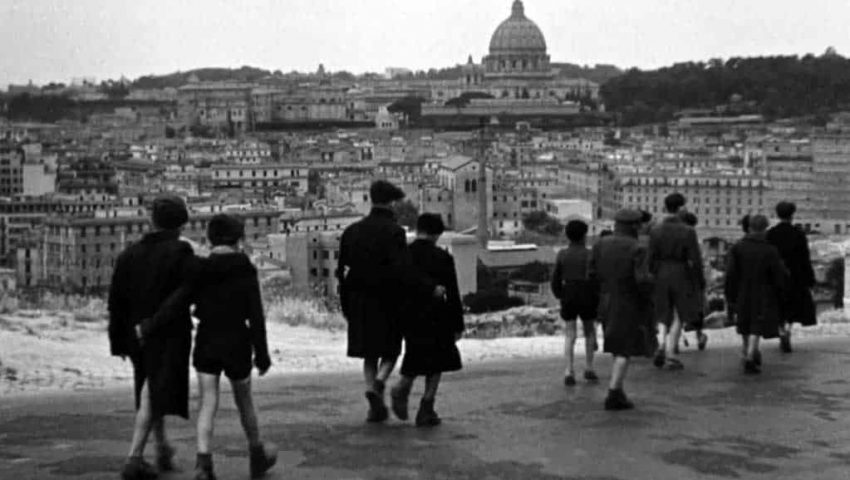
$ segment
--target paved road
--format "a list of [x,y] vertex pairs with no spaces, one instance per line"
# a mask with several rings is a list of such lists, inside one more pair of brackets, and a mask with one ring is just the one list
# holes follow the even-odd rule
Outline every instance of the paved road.
[[[717,349],[685,355],[687,371],[657,372],[644,360],[633,369],[628,389],[639,408],[629,413],[608,413],[601,408],[606,387],[581,385],[567,391],[561,384],[559,359],[480,364],[446,378],[437,406],[446,423],[428,432],[394,420],[384,426],[364,425],[365,408],[358,377],[350,375],[287,376],[260,380],[257,389],[264,435],[279,444],[282,464],[267,477],[273,479],[575,479],[595,480],[736,479],[850,479],[850,338],[804,341],[792,356],[780,356],[774,343],[765,346],[765,373],[758,378],[740,375],[736,349]],[[20,399],[0,399],[0,479],[115,479],[130,436],[131,404],[129,387],[125,390]],[[221,479],[248,479],[245,446],[232,401],[224,400],[217,433],[216,468]],[[182,473],[163,477],[169,479],[190,479],[195,456],[191,423],[172,420]],[[598,370],[605,373],[611,361],[605,356]]]

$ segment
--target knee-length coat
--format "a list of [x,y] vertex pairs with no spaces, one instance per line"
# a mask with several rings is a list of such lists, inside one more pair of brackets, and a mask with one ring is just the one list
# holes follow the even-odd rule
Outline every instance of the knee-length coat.
[[728,254],[725,284],[725,294],[728,302],[736,314],[738,332],[743,335],[756,335],[766,338],[774,338],[778,336],[784,294],[787,283],[787,273],[776,248],[767,241],[764,234],[749,234],[731,248]]
[[430,294],[414,297],[410,304],[409,313],[403,317],[403,330],[405,342],[405,354],[401,369],[402,374],[410,376],[425,375],[460,370],[462,366],[460,355],[455,343],[456,336],[464,331],[463,309],[457,280],[457,276],[453,258],[449,253],[427,240],[416,240],[409,246],[413,264],[420,274],[427,276],[436,284],[446,287],[446,299],[436,299]]
[[345,229],[340,240],[340,253],[336,275],[339,281],[339,291],[342,310],[348,324],[348,356],[358,358],[391,358],[400,356],[402,339],[401,322],[405,303],[412,294],[433,291],[435,285],[417,275],[412,267],[404,230],[397,224],[393,212],[388,208],[374,207],[366,217]]
[[157,328],[147,333],[143,344],[136,337],[135,328],[156,314],[160,308],[183,283],[193,276],[191,272],[195,264],[195,257],[189,244],[179,239],[179,230],[150,232],[138,242],[130,246],[118,256],[114,270],[108,299],[109,321],[108,330],[112,355],[130,357],[134,366],[136,409],[139,405],[142,386],[147,382],[154,415],[176,415],[188,419],[189,373],[192,323],[188,303],[183,308],[170,312],[170,317]]
[[600,301],[598,314],[605,331],[604,348],[606,352],[625,357],[650,355],[652,348],[651,340],[655,330],[647,311],[652,295],[652,285],[648,267],[646,250],[640,247],[636,237],[623,230],[617,230],[614,235],[603,238],[593,246],[589,268],[589,277],[600,284]]
[[804,326],[812,326],[817,323],[816,308],[812,296],[811,290],[815,284],[815,278],[810,256],[808,241],[805,234],[801,230],[787,222],[781,222],[767,231],[767,241],[776,247],[789,275],[782,307],[783,321],[798,323]]

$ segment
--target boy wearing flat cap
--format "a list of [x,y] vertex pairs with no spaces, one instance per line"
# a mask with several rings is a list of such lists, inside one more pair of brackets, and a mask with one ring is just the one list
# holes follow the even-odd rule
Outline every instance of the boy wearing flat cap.
[[195,263],[192,249],[189,244],[179,239],[182,226],[188,221],[188,211],[182,199],[172,195],[161,195],[153,201],[151,212],[152,229],[139,241],[129,246],[117,259],[109,294],[109,325],[108,330],[112,355],[131,359],[134,372],[136,420],[130,453],[121,475],[126,480],[154,478],[157,473],[155,468],[142,459],[148,436],[153,430],[157,447],[156,464],[160,471],[172,470],[173,449],[166,440],[163,416],[174,415],[188,419],[189,373],[189,361],[192,326],[188,304],[173,312],[165,321],[158,324],[142,321],[153,316],[164,303],[192,273]]
[[634,408],[634,404],[628,399],[624,391],[624,382],[631,356],[648,355],[647,341],[654,332],[645,313],[645,306],[651,296],[650,279],[646,257],[646,250],[638,244],[638,231],[641,224],[641,213],[634,210],[621,210],[615,215],[615,234],[602,239],[593,246],[589,266],[589,277],[599,282],[600,288],[599,318],[605,329],[604,350],[614,356],[608,395],[605,401],[605,410],[624,410]]
[[339,281],[339,293],[343,313],[348,323],[348,357],[363,358],[363,370],[369,407],[367,421],[373,423],[384,422],[390,414],[384,399],[386,382],[401,352],[402,335],[400,322],[405,313],[402,308],[404,300],[414,295],[429,294],[442,298],[445,292],[444,288],[423,277],[417,275],[413,269],[404,231],[398,224],[392,207],[394,203],[404,198],[404,193],[393,184],[380,180],[373,183],[370,189],[372,209],[366,217],[350,226],[343,232],[340,242],[340,254],[336,275]]

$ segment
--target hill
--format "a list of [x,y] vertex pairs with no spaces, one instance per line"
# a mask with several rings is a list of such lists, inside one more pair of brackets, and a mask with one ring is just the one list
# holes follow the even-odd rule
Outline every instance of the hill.
[[850,106],[850,61],[831,50],[820,56],[779,56],[744,58],[714,59],[707,62],[689,62],[649,71],[634,69],[607,81],[601,88],[601,93],[609,111],[618,113],[623,124],[630,125],[671,120],[676,112],[683,109],[702,109],[729,110],[739,113],[759,113],[771,118],[824,115]]

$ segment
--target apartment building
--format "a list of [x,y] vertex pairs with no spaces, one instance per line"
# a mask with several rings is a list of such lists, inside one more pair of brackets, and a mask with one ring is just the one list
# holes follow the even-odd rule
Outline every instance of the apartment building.
[[275,189],[290,189],[299,196],[306,194],[308,190],[309,167],[302,165],[274,164],[263,164],[259,165],[216,165],[211,168],[211,186],[215,189],[238,189],[251,192],[259,193]]

